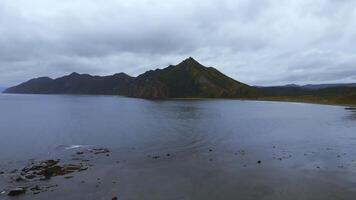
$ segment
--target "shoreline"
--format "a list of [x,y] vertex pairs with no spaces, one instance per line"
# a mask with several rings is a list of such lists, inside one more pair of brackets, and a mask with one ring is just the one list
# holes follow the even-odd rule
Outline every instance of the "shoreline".
[[106,94],[46,94],[24,93],[5,93],[1,92],[0,95],[48,95],[52,96],[53,95],[74,96],[98,96],[103,97],[107,96],[132,98],[136,99],[151,100],[163,101],[180,100],[230,100],[251,101],[259,101],[264,102],[262,101],[271,102],[301,103],[312,104],[327,105],[336,106],[340,106],[351,107],[356,109],[356,102],[354,103],[343,103],[331,102],[326,99],[315,100],[311,100],[303,99],[305,100],[282,97],[272,97],[250,98],[220,98],[198,97],[190,97],[168,98],[145,98],[129,96],[124,95]]

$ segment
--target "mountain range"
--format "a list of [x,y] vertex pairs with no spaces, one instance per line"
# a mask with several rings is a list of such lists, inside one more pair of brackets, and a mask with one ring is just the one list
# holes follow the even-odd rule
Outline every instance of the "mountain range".
[[150,70],[136,77],[132,77],[124,73],[115,74],[111,76],[93,76],[86,74],[73,73],[67,76],[61,77],[56,79],[52,79],[48,77],[35,78],[5,90],[4,93],[17,93],[40,94],[112,94],[143,98],[250,98],[257,97],[259,93],[258,89],[237,81],[225,75],[212,67],[205,67],[191,57],[176,65],[171,65],[163,69]]
[[[275,87],[292,87],[306,89],[322,89],[334,87],[356,87],[356,83],[334,83],[332,84],[308,84],[304,85],[290,84],[279,86],[272,86]],[[259,87],[264,87],[262,86],[256,86]]]
[[225,75],[213,67],[208,67],[204,66],[190,57],[176,65],[171,65],[163,69],[150,70],[136,77],[132,77],[124,73],[120,73],[109,76],[94,76],[87,74],[81,74],[75,73],[55,79],[45,77],[35,78],[5,90],[4,93],[48,94],[92,94],[121,95],[133,97],[157,99],[170,98],[228,98],[251,99],[273,100],[290,101],[301,101],[323,103],[350,104],[356,104],[356,84],[332,84],[304,85],[300,86],[295,84],[280,86],[264,87],[250,86],[246,84],[235,80]]

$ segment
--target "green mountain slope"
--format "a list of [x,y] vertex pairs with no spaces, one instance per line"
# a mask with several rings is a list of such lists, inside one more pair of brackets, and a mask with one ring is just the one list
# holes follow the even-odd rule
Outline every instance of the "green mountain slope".
[[135,97],[154,98],[250,98],[258,96],[258,90],[240,82],[236,81],[220,72],[214,68],[203,66],[192,58],[189,58],[177,65],[172,65],[164,69],[151,70],[137,77],[134,82],[132,90],[130,91],[130,95]]
[[189,58],[176,65],[171,65],[163,69],[150,70],[140,75],[135,78],[123,73],[115,74],[111,76],[93,76],[86,74],[73,73],[69,75],[55,79],[44,77],[33,79],[10,88],[6,89],[5,93],[57,94],[98,94],[121,95],[142,98],[155,98],[159,99],[170,98],[232,98],[249,99],[310,102],[336,104],[352,104],[356,105],[356,89],[355,84],[344,84],[310,85],[303,86],[293,85],[269,87],[252,87],[248,85],[237,81],[225,75],[212,67],[206,67],[201,64],[192,58]]

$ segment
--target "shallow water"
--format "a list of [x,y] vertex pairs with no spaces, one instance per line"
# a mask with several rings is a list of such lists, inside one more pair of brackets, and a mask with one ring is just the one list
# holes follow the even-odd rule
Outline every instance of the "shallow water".
[[[10,163],[23,163],[30,159],[65,157],[67,152],[96,146],[108,148],[113,152],[109,158],[98,158],[92,169],[69,180],[55,179],[59,184],[59,188],[53,192],[40,194],[36,196],[26,195],[22,199],[107,199],[113,195],[123,199],[258,199],[353,199],[356,194],[356,118],[354,113],[339,106],[333,106],[297,103],[267,102],[228,100],[188,100],[156,101],[110,96],[29,95],[0,95],[0,161],[3,168]],[[97,177],[101,178],[101,188],[94,187]],[[86,180],[86,184],[79,185],[80,180]],[[0,183],[0,189],[5,183]]]

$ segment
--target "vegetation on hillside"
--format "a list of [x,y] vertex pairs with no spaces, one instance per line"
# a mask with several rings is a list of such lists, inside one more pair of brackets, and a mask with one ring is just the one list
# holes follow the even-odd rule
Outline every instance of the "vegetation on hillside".
[[301,86],[293,85],[273,87],[252,87],[248,85],[237,81],[225,75],[213,67],[205,67],[192,58],[188,58],[177,65],[171,65],[166,68],[147,71],[135,78],[123,73],[116,74],[111,76],[93,76],[86,74],[73,73],[69,75],[55,79],[44,77],[33,79],[14,87],[8,88],[4,93],[21,93],[44,94],[98,94],[121,95],[143,98],[228,98],[251,99],[281,101],[291,101],[321,103],[332,104],[351,104],[356,105],[356,88],[353,84],[335,85],[337,84],[323,85],[311,85]]

